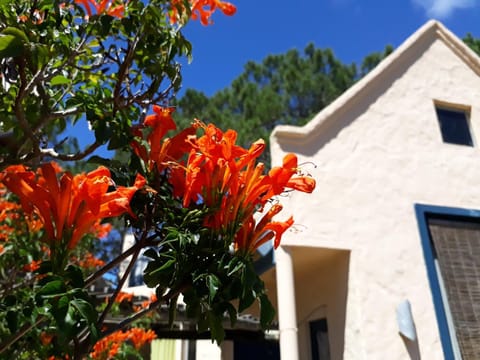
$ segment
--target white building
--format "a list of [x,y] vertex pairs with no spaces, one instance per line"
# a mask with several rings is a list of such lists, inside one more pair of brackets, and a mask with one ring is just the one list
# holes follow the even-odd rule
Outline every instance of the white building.
[[285,214],[293,214],[297,224],[294,230],[284,235],[281,246],[276,252],[276,266],[264,275],[272,293],[278,292],[278,303],[281,358],[286,360],[349,359],[480,359],[480,136],[480,59],[458,38],[438,22],[430,20],[373,70],[303,127],[278,126],[271,136],[272,164],[278,164],[287,152],[299,153],[299,160],[318,182],[313,194],[296,193],[283,201]]

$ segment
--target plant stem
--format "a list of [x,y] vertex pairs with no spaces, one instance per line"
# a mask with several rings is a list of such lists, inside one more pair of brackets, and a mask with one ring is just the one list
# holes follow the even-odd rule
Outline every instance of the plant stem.
[[85,279],[85,287],[87,287],[91,285],[100,277],[119,264],[129,256],[133,254],[137,249],[138,248],[142,248],[140,247],[144,244],[136,243],[131,247],[116,258],[91,275]]
[[103,323],[115,300],[123,287],[124,284],[134,265],[139,255],[141,248],[140,246],[139,248],[137,248],[133,255],[125,272],[119,282],[115,291],[111,297],[110,298],[98,321],[98,327],[101,328]]
[[163,303],[168,301],[178,295],[182,292],[189,287],[189,285],[180,286],[177,291],[170,291],[159,299],[153,302],[146,308],[141,310],[129,317],[120,322],[119,324],[107,330],[101,334],[100,338],[105,337],[115,332],[124,328],[144,316],[148,313],[153,311],[159,307]]

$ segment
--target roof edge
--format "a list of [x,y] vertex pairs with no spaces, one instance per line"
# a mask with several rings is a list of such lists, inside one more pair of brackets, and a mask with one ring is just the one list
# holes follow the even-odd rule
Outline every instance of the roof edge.
[[398,48],[382,61],[372,70],[366,75],[313,117],[309,122],[302,126],[288,125],[280,125],[275,127],[270,137],[280,139],[293,141],[306,138],[315,130],[327,123],[329,118],[335,113],[346,106],[353,99],[360,95],[364,89],[374,84],[380,77],[385,72],[401,57],[418,42],[423,38],[430,36],[435,36],[441,40],[458,56],[480,77],[480,57],[455,35],[437,20],[429,20],[415,32],[406,39]]

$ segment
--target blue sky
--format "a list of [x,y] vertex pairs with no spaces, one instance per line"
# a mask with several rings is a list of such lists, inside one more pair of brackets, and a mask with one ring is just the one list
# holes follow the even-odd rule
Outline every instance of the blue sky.
[[371,52],[384,50],[385,45],[390,44],[396,48],[409,36],[430,19],[437,19],[458,36],[462,38],[469,32],[480,38],[480,0],[298,0],[294,1],[278,0],[231,0],[237,7],[237,12],[232,18],[216,12],[213,25],[205,27],[196,22],[189,25],[184,33],[193,45],[193,63],[183,66],[184,88],[193,88],[204,91],[208,96],[227,86],[241,73],[247,60],[260,61],[269,54],[281,54],[293,48],[303,50],[308,43],[312,42],[319,48],[331,48],[339,59],[344,63],[359,62]]
[[[293,1],[281,0],[231,0],[237,7],[237,12],[232,18],[216,12],[213,17],[214,24],[206,27],[196,21],[189,24],[184,32],[193,45],[193,62],[183,66],[183,91],[187,88],[193,88],[205,92],[208,96],[228,86],[238,76],[242,73],[244,64],[250,60],[259,62],[269,54],[280,54],[294,48],[302,51],[309,42],[320,48],[331,48],[337,57],[344,63],[360,62],[367,55],[376,51],[382,51],[387,44],[397,47],[429,19],[437,19],[461,39],[468,33],[480,38],[480,0],[297,0]],[[83,124],[78,124],[76,128],[81,147],[91,142],[91,135]],[[105,151],[99,151],[100,155],[105,156]]]

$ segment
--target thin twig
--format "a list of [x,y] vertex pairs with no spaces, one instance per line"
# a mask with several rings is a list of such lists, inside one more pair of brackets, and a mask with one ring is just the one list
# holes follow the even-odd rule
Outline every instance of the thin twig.
[[121,93],[120,95],[121,90],[121,86],[127,74],[134,57],[136,48],[140,39],[140,35],[137,33],[132,43],[129,44],[127,50],[124,60],[121,64],[118,72],[118,76],[113,93],[114,107],[113,113],[115,114],[117,108],[122,108],[120,101]]
[[27,80],[25,70],[25,59],[19,58],[17,61],[19,72],[20,83],[19,90],[15,99],[14,108],[15,115],[20,126],[23,131],[28,138],[30,138],[33,143],[34,151],[39,148],[39,141],[36,137],[31,128],[26,118],[22,103],[24,98],[27,93]]
[[114,292],[110,298],[106,306],[98,320],[98,327],[101,328],[103,324],[108,313],[112,307],[125,282],[133,267],[140,253],[141,247],[137,248],[132,257],[125,272],[121,278]]
[[105,337],[113,333],[126,327],[147,314],[157,309],[161,304],[170,300],[174,298],[187,289],[189,285],[183,285],[178,288],[178,290],[170,291],[159,299],[151,303],[148,307],[141,310],[137,312],[131,316],[125,319],[116,325],[106,330],[101,334],[100,338]]
[[65,161],[70,161],[79,160],[84,158],[94,152],[97,148],[101,146],[101,144],[96,141],[95,142],[88,146],[84,151],[74,154],[61,154],[57,152],[52,148],[42,149],[40,149],[40,153],[44,155],[50,156],[50,157]]
[[110,270],[119,264],[135,252],[137,248],[139,248],[141,244],[137,243],[131,247],[116,258],[91,275],[85,279],[85,286],[86,288],[93,284],[96,280],[102,276]]
[[62,118],[83,113],[83,110],[80,109],[76,107],[74,107],[69,109],[63,110],[55,111],[51,113],[46,117],[48,119],[46,120],[51,120],[59,118]]

